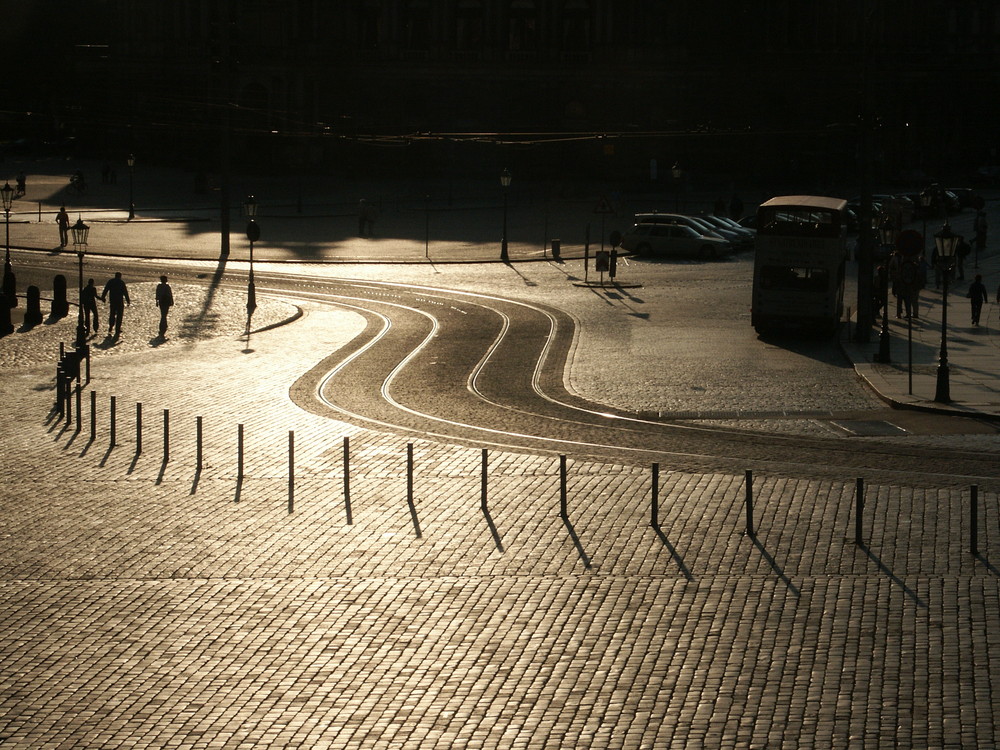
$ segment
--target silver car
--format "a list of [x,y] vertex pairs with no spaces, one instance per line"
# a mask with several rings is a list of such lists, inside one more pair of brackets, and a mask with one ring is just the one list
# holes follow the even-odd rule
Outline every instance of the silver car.
[[639,223],[624,233],[620,245],[623,249],[641,256],[662,257],[693,257],[706,260],[720,257],[731,252],[731,244],[722,238],[703,235],[691,227],[684,224],[654,223]]

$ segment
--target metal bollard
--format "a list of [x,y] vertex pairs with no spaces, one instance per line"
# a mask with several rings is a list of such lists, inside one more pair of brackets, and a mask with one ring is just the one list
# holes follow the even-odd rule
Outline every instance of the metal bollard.
[[970,549],[972,555],[979,555],[978,544],[978,485],[971,485],[970,490]]
[[488,513],[487,493],[488,473],[488,449],[483,448],[481,454],[481,509],[484,513]]
[[408,442],[407,447],[407,501],[409,505],[413,505],[413,452],[413,444]]
[[560,455],[560,516],[564,519],[568,519],[567,498],[567,460],[565,455]]
[[651,469],[651,526],[656,529],[659,529],[659,519],[658,515],[659,509],[659,463],[653,463]]
[[288,475],[288,513],[291,514],[294,510],[294,431],[289,431],[288,436],[288,460],[289,464]]
[[751,537],[755,536],[753,510],[753,476],[751,470],[745,470],[745,499],[746,521],[746,534]]
[[244,473],[244,424],[238,424],[238,480],[242,480]]
[[351,525],[353,521],[350,497],[350,447],[349,437],[345,436],[343,442],[343,458],[344,474],[343,483],[345,508],[347,524]]
[[203,461],[203,421],[202,416],[196,416],[196,471],[201,472]]
[[97,419],[96,415],[97,407],[97,392],[92,390],[90,393],[90,437],[91,441],[96,440],[96,433]]
[[163,461],[166,462],[169,460],[169,410],[164,408],[163,413]]
[[110,396],[110,418],[109,422],[110,426],[110,447],[116,447],[116,396]]
[[864,482],[863,478],[856,478],[856,485],[855,512],[855,544],[859,546],[863,546],[862,518],[864,503]]
[[136,455],[142,455],[142,437],[143,433],[142,418],[142,403],[137,401],[136,406]]

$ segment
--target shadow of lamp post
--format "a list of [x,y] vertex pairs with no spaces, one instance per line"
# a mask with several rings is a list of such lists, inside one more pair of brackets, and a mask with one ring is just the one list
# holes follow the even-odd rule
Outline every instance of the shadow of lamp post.
[[246,235],[249,242],[249,270],[247,300],[246,306],[247,316],[246,334],[250,335],[252,316],[256,308],[255,284],[253,262],[253,251],[254,243],[260,238],[260,229],[255,220],[258,205],[254,196],[250,195],[244,200],[244,208],[248,221],[246,229]]
[[83,223],[82,218],[78,217],[78,221],[72,228],[73,242],[78,258],[78,316],[75,346],[78,351],[84,350],[86,346],[87,332],[84,321],[84,314],[83,291],[84,286],[83,275],[84,256],[88,242],[89,226]]
[[943,277],[943,286],[940,353],[934,401],[940,403],[950,403],[950,374],[947,353],[947,318],[949,279],[954,265],[955,250],[961,237],[952,232],[950,225],[946,222],[942,229],[934,235],[938,258],[938,263],[941,269]]

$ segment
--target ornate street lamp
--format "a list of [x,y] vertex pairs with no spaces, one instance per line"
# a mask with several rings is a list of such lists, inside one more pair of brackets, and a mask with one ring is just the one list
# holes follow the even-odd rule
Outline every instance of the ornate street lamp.
[[78,217],[78,221],[72,228],[73,242],[78,258],[78,288],[79,292],[78,303],[78,319],[75,345],[78,351],[82,350],[86,347],[87,332],[84,321],[84,308],[82,296],[84,283],[83,278],[83,268],[84,258],[90,227],[83,223],[82,218]]
[[247,299],[246,307],[247,311],[247,318],[246,333],[249,337],[251,326],[252,315],[256,308],[255,286],[253,264],[253,246],[260,236],[260,229],[255,220],[258,205],[254,196],[250,195],[244,200],[244,208],[248,221],[246,233],[249,242],[250,262]]
[[135,158],[133,154],[129,154],[127,158],[127,164],[129,168],[130,190],[129,210],[128,219],[130,221],[135,218],[134,203],[134,174]]
[[934,401],[940,403],[950,403],[950,375],[947,356],[947,315],[949,278],[954,264],[955,252],[961,237],[952,232],[949,224],[945,223],[941,231],[934,235],[937,250],[938,262],[941,268],[944,281],[942,309],[941,339],[939,365],[937,371],[936,391]]
[[888,293],[889,289],[888,268],[889,257],[895,246],[899,230],[888,216],[884,216],[878,228],[881,244],[883,248],[881,270],[879,274],[880,293],[883,312],[878,354],[878,361],[882,363],[891,363],[888,309]]
[[5,217],[5,224],[6,236],[4,270],[2,285],[2,291],[9,307],[16,307],[17,303],[16,292],[16,278],[13,272],[10,256],[9,221],[14,191],[6,181],[4,187],[0,189]]
[[500,176],[500,180],[503,190],[504,203],[503,206],[503,225],[501,245],[501,260],[505,263],[509,262],[507,230],[508,206],[508,191],[511,180],[511,172],[505,167]]

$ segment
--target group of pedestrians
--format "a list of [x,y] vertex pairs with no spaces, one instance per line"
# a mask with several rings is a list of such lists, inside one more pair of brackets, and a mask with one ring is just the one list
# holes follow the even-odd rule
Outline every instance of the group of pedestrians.
[[[82,291],[81,297],[86,330],[91,330],[96,334],[99,329],[99,315],[98,300],[108,303],[108,335],[120,336],[126,307],[132,305],[128,289],[121,272],[116,272],[113,278],[109,279],[104,286],[103,291],[98,295],[94,279],[89,279],[87,285]],[[160,339],[165,339],[168,326],[168,313],[174,302],[172,291],[166,276],[161,276],[155,292],[155,300],[160,313],[158,333]]]

